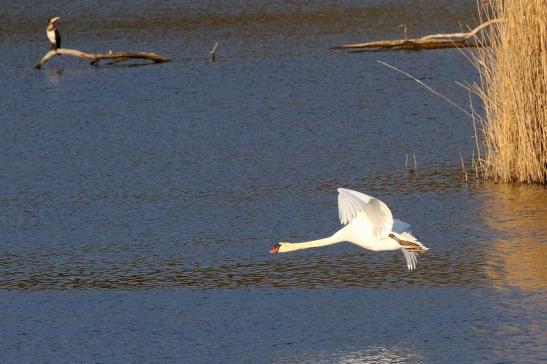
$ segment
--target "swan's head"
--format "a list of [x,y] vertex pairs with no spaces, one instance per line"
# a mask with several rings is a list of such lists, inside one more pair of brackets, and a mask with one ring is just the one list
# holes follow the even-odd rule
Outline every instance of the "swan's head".
[[270,251],[270,253],[281,253],[285,252],[290,251],[290,249],[291,243],[283,242],[279,242],[281,243],[277,243]]
[[55,25],[53,24],[61,18],[57,16],[56,17],[52,17],[48,19],[48,24],[53,25]]

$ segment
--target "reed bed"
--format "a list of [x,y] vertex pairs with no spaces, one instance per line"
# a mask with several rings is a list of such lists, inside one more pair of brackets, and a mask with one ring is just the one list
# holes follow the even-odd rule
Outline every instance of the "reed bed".
[[480,10],[484,21],[497,18],[504,20],[492,26],[479,40],[490,46],[478,49],[475,59],[481,78],[480,84],[474,86],[474,90],[483,101],[484,114],[476,120],[482,131],[483,146],[476,144],[479,152],[477,166],[485,177],[504,182],[547,183],[547,0],[492,0]]

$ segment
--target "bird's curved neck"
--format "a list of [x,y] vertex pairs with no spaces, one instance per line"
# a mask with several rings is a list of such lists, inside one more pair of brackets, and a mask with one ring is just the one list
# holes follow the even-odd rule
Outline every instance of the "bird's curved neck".
[[291,251],[312,248],[325,246],[337,243],[344,241],[337,236],[339,234],[335,234],[331,236],[326,238],[325,238],[309,241],[297,243],[292,243],[289,248]]

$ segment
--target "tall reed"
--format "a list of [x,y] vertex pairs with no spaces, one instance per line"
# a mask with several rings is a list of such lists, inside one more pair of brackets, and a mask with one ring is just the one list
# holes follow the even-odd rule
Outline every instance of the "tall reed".
[[484,116],[478,121],[482,127],[483,148],[480,148],[479,165],[486,177],[506,182],[547,183],[547,0],[491,0],[481,10],[484,21],[496,18],[504,20],[495,24],[482,35],[481,41],[490,45],[479,50],[475,59],[481,75],[481,83],[474,88],[484,104]]

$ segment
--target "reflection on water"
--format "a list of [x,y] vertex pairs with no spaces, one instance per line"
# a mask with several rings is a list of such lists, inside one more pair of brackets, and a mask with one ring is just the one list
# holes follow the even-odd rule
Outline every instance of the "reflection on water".
[[45,73],[51,85],[58,85],[61,78],[63,74],[63,70],[62,69],[48,68],[46,70],[45,68]]
[[547,235],[547,190],[541,186],[520,186],[487,184],[488,194],[482,201],[481,215],[486,224],[495,230],[493,240],[483,244],[488,251],[486,270],[488,276],[496,286],[506,286],[529,290],[539,290],[547,288],[547,244],[545,240]]
[[407,349],[403,349],[396,347],[390,349],[382,347],[373,347],[361,350],[346,352],[307,354],[296,357],[284,357],[274,363],[313,363],[326,364],[333,363],[356,364],[380,364],[403,363],[416,363],[423,362],[424,359],[422,355]]

